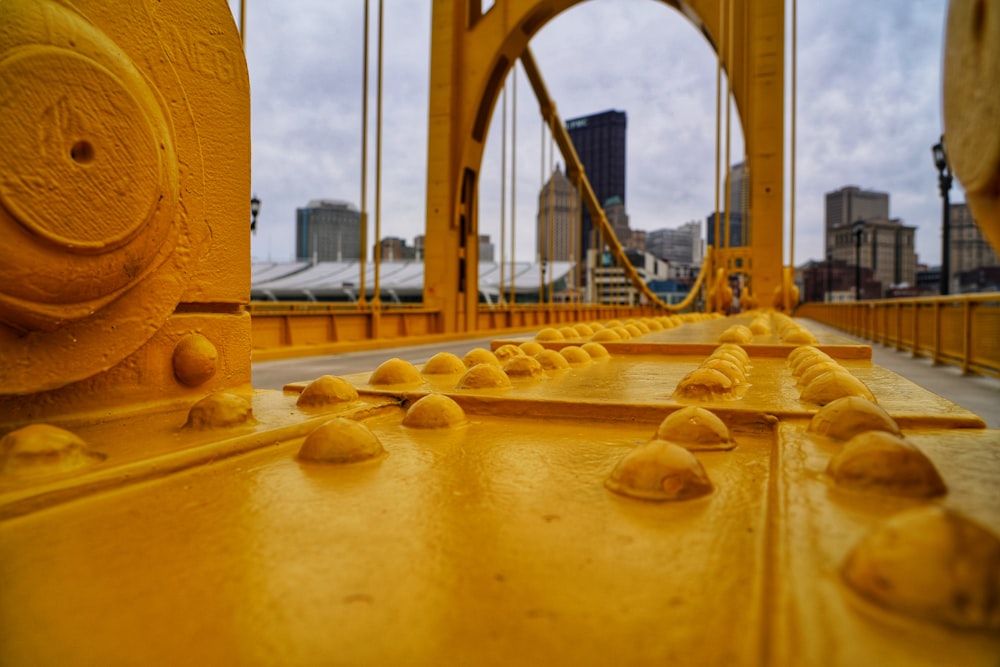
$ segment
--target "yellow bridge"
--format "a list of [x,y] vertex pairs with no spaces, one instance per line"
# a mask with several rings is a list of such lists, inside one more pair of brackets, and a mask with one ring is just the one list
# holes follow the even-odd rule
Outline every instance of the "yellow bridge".
[[[744,125],[754,226],[745,248],[714,248],[686,304],[664,305],[638,278],[599,205],[528,48],[531,36],[578,0],[497,0],[485,13],[479,0],[434,1],[423,303],[405,308],[374,301],[351,306],[249,303],[249,90],[239,34],[225,3],[10,0],[0,7],[0,224],[6,233],[0,299],[0,659],[3,665],[134,664],[496,664],[995,665],[1000,654],[1000,436],[970,412],[871,362],[872,349],[843,336],[836,327],[979,373],[998,374],[997,296],[810,306],[809,320],[791,317],[797,301],[789,267],[782,267],[784,167],[784,0],[670,2],[716,44]],[[566,165],[608,248],[644,297],[641,307],[573,303],[491,308],[478,303],[477,190],[485,138],[503,79],[515,62],[521,62]],[[994,246],[1000,245],[1000,13],[981,0],[953,0],[949,8],[945,119],[951,165]],[[489,335],[494,342],[463,354],[439,353],[420,365],[391,358],[368,372],[293,381],[279,391],[253,390],[250,359]],[[728,276],[738,270],[750,285],[741,302],[763,306],[730,317]]]

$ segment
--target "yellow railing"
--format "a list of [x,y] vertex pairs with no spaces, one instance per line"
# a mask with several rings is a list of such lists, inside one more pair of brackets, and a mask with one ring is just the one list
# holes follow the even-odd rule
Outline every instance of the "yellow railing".
[[914,357],[928,356],[937,364],[952,364],[960,367],[964,374],[981,373],[1000,377],[1000,292],[978,294],[855,302],[801,304],[796,316],[809,318],[898,350],[910,350]]
[[251,327],[255,360],[260,360],[410,344],[418,344],[446,338],[481,337],[501,334],[505,331],[527,330],[570,323],[660,315],[664,312],[652,306],[565,304],[519,304],[515,306],[479,306],[475,329],[463,332],[448,332],[444,330],[440,311],[417,304],[367,305],[302,302],[251,302],[246,308],[253,318]]

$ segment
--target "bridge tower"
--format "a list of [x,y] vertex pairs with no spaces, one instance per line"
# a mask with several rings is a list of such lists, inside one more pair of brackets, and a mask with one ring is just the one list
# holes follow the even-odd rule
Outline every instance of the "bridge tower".
[[[508,72],[524,53],[533,34],[581,0],[499,0],[484,14],[479,0],[436,0],[433,7],[427,196],[427,264],[423,302],[441,312],[443,331],[474,330],[478,299],[476,191],[491,115]],[[721,54],[743,125],[749,169],[750,210],[754,224],[749,243],[754,294],[768,296],[781,284],[783,228],[784,79],[784,1],[776,0],[732,4],[732,52],[723,43],[723,22],[730,19],[720,15],[718,2],[711,0],[663,3],[681,11]]]

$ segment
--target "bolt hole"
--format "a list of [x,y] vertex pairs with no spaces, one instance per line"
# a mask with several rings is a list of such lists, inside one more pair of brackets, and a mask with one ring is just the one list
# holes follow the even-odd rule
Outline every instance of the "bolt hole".
[[973,17],[972,30],[975,43],[981,42],[986,21],[986,4],[984,0],[979,0],[975,5],[973,12]]
[[94,148],[92,144],[84,139],[75,143],[70,150],[70,157],[76,162],[82,164],[87,164],[93,161],[94,157]]

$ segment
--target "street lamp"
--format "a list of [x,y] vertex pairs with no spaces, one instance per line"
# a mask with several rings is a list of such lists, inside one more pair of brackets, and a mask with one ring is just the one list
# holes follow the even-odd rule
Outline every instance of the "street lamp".
[[949,192],[952,184],[952,176],[948,164],[944,144],[944,136],[942,135],[940,141],[931,148],[935,165],[939,172],[939,186],[943,202],[942,215],[942,249],[941,282],[940,295],[948,295],[950,291],[950,210]]
[[855,300],[860,302],[862,293],[861,280],[861,249],[862,237],[864,229],[864,221],[858,219],[853,226],[853,233],[855,237],[856,260],[855,265]]
[[261,200],[254,194],[251,199],[251,223],[250,228],[252,233],[256,233],[257,218],[260,210]]

